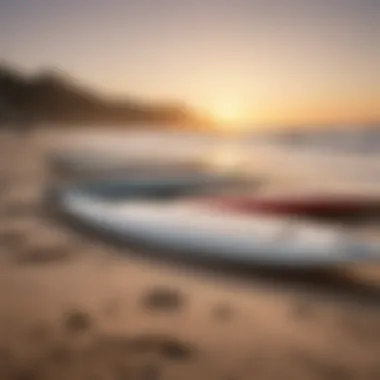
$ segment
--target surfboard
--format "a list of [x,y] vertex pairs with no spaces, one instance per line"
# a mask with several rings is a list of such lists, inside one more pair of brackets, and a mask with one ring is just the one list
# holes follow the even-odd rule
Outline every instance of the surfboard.
[[138,157],[125,157],[111,154],[107,155],[101,155],[90,152],[53,152],[48,157],[48,162],[49,170],[56,176],[70,178],[93,178],[106,177],[108,178],[120,176],[133,175],[137,173],[154,173],[155,171],[166,172],[196,171],[200,171],[204,169],[205,165],[194,160],[177,160],[161,158],[153,159]]
[[[379,260],[380,245],[354,236],[352,232],[319,224],[270,215],[261,215],[233,214],[220,210],[211,209],[193,199],[176,199],[168,198],[165,202],[150,196],[158,191],[194,189],[194,186],[204,186],[206,182],[204,178],[195,183],[193,178],[176,178],[170,181],[162,178],[117,182],[90,182],[85,184],[65,186],[60,190],[58,200],[61,209],[67,214],[95,230],[107,233],[126,242],[131,239],[159,251],[175,252],[178,256],[235,263],[268,265],[288,267],[323,266],[351,262],[373,260]],[[209,183],[215,183],[215,179],[208,178]]]

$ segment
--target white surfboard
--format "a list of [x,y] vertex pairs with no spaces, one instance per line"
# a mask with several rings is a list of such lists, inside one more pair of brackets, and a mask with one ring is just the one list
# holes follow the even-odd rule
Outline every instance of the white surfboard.
[[163,158],[131,157],[125,157],[111,154],[107,155],[99,155],[85,152],[75,153],[69,153],[65,154],[59,152],[50,154],[48,158],[48,163],[51,171],[56,175],[68,177],[108,177],[116,175],[126,175],[143,172],[152,172],[159,171],[163,172],[178,171],[201,170],[206,167],[200,162],[187,160],[176,160]]
[[266,215],[255,215],[231,214],[207,208],[194,200],[161,201],[145,199],[115,202],[104,196],[107,183],[104,187],[100,192],[93,187],[67,187],[60,192],[59,202],[64,212],[99,231],[108,232],[120,238],[131,239],[161,250],[174,251],[180,255],[231,262],[284,266],[321,266],[339,263],[372,260],[378,260],[380,256],[380,246],[353,236],[344,230],[300,221]]

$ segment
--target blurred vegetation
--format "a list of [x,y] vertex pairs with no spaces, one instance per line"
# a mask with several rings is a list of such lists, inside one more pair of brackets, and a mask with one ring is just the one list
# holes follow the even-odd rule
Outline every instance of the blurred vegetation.
[[37,124],[70,125],[96,125],[129,126],[139,124],[166,126],[174,125],[178,126],[191,127],[199,126],[205,122],[201,117],[184,105],[176,103],[152,104],[127,98],[110,99],[82,86],[67,75],[56,70],[45,70],[33,75],[26,75],[7,64],[0,64],[0,124],[7,125]]

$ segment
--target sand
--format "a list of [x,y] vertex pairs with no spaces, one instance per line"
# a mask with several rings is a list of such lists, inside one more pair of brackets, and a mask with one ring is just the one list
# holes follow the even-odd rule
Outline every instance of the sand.
[[[296,289],[280,282],[274,287],[255,279],[254,275],[197,270],[150,260],[145,256],[79,233],[52,216],[43,201],[44,190],[51,179],[46,167],[43,139],[34,136],[20,137],[2,135],[0,139],[1,157],[0,176],[0,379],[85,379],[108,380],[203,379],[207,380],[282,379],[380,379],[380,292],[373,291],[371,303],[358,298],[348,299],[318,294],[301,285]],[[349,276],[374,287],[380,283],[379,266],[349,268]]]

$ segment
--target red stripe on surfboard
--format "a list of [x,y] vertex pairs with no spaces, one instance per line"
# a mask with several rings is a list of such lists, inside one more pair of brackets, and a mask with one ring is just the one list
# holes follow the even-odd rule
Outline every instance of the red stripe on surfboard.
[[380,209],[380,199],[356,198],[326,198],[322,198],[288,199],[276,198],[270,199],[266,199],[251,197],[210,197],[203,198],[201,202],[209,206],[228,211],[232,211],[245,213],[256,212],[271,213],[317,215],[330,214],[350,214],[370,212],[375,208]]

